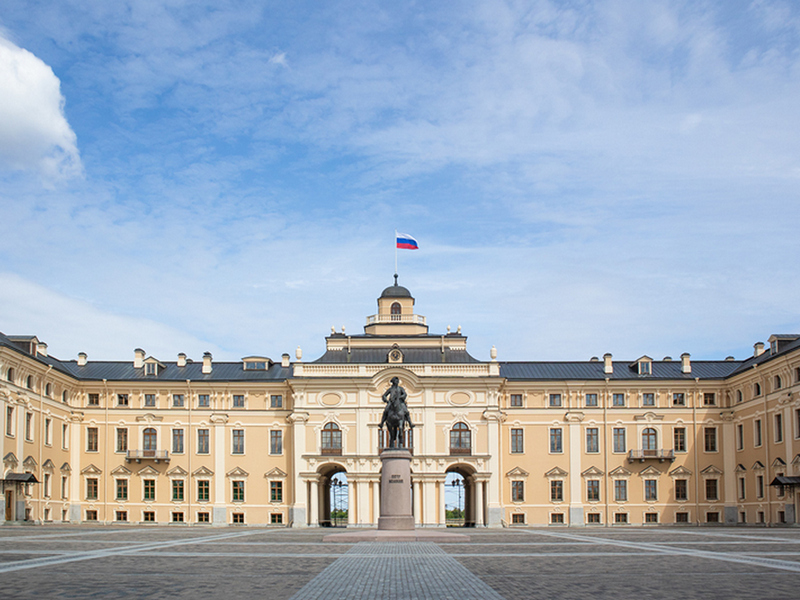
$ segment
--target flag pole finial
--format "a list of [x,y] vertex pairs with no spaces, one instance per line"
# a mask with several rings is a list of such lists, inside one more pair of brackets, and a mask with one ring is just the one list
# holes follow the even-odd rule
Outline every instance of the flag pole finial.
[[396,272],[394,275],[394,286],[398,286],[398,275]]

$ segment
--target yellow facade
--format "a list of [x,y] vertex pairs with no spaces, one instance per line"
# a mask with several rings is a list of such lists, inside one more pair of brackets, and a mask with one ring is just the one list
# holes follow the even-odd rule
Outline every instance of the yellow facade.
[[412,491],[417,526],[445,525],[445,477],[452,472],[464,476],[466,523],[477,526],[554,525],[794,524],[800,501],[800,336],[772,336],[768,349],[759,345],[747,360],[693,361],[688,354],[674,360],[613,361],[611,355],[577,363],[506,363],[473,359],[461,331],[432,336],[409,291],[395,283],[383,292],[362,336],[331,332],[323,356],[305,363],[299,350],[295,361],[248,357],[236,363],[215,363],[209,354],[195,362],[180,354],[175,362],[161,361],[137,349],[131,362],[92,362],[84,355],[70,361],[56,360],[36,337],[0,336],[0,406],[3,414],[1,511],[5,520],[265,525],[302,527],[330,524],[332,475],[347,473],[349,526],[375,526],[379,504],[381,396],[396,375],[407,392],[413,428]]

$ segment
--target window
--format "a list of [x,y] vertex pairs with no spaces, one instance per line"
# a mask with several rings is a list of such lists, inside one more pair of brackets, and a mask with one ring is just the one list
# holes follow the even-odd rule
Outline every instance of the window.
[[155,501],[156,493],[156,483],[154,479],[144,479],[143,482],[143,489],[144,493],[143,497],[144,501]]
[[120,406],[128,406],[129,404],[129,399],[128,394],[117,394],[117,405]]
[[115,520],[119,522],[127,522],[128,520],[127,515],[127,511],[116,511],[115,514]]
[[625,407],[625,393],[614,393],[612,397],[612,406],[619,407]]
[[511,431],[511,453],[524,453],[524,446],[523,429],[519,428],[512,428]]
[[561,428],[550,428],[550,453],[563,453],[563,434]]
[[210,482],[207,480],[199,480],[197,483],[197,495],[198,501],[204,502],[209,501],[210,495]]
[[244,436],[245,432],[241,429],[236,429],[232,431],[232,454],[244,454]]
[[618,453],[626,453],[626,431],[624,427],[614,427],[613,430],[613,452]]
[[642,402],[643,406],[655,406],[655,394],[653,393],[644,393],[643,395]]
[[675,497],[676,501],[688,501],[688,480],[684,479],[677,479],[674,481]]
[[743,400],[743,394],[741,390],[737,390],[736,394],[737,398],[737,403],[741,403]]
[[98,428],[94,427],[87,427],[87,452],[98,452]]
[[209,429],[197,429],[197,454],[209,454]]
[[765,521],[765,515],[764,511],[758,511],[757,514],[757,519],[758,523],[764,523]]
[[512,524],[525,524],[524,513],[512,513],[511,518],[512,516]]
[[743,424],[736,424],[736,438],[737,450],[744,450],[744,441]]
[[738,496],[739,500],[744,500],[746,497],[746,481],[745,477],[739,477],[738,482]]
[[184,395],[182,394],[173,394],[173,401],[172,406],[175,407],[183,407],[184,405]]
[[585,395],[585,407],[598,407],[598,397],[596,393],[589,393]]
[[718,479],[708,479],[705,481],[706,501],[718,501]]
[[10,382],[13,382],[14,378],[14,370],[13,368],[9,368],[6,372],[6,380]]
[[587,516],[587,523],[590,524],[600,524],[601,522],[601,515],[598,513],[588,513]]
[[270,395],[270,408],[283,408],[283,399],[282,395]]
[[524,481],[511,481],[512,502],[524,502]]
[[687,512],[676,512],[675,515],[675,522],[678,523],[688,523],[689,521],[689,513]]
[[86,513],[86,521],[97,521],[98,519],[96,510],[87,510]]
[[559,407],[562,405],[561,394],[550,394],[549,397],[549,406],[552,407]]
[[657,450],[658,446],[657,439],[657,431],[653,428],[645,428],[642,433],[642,450],[650,450],[652,451]]
[[586,429],[586,453],[599,453],[599,432],[598,428],[591,427]]
[[232,520],[233,524],[244,524],[245,522],[244,517],[244,513],[233,513],[232,516]]
[[782,389],[782,378],[778,375],[777,374],[774,378],[774,390],[778,390]]
[[774,417],[775,423],[775,442],[779,443],[783,441],[783,422],[781,413],[777,413]]
[[[781,485],[777,486],[776,487],[776,494],[778,498],[783,498],[785,493],[785,486]],[[781,472],[777,472],[776,475],[778,477],[783,477],[785,473]]]
[[614,513],[614,520],[616,524],[627,524],[628,522],[628,514],[626,513]]
[[704,427],[704,444],[705,452],[717,452],[717,427]]
[[25,420],[25,439],[28,441],[33,441],[33,413],[26,413]]
[[172,429],[172,452],[175,454],[182,454],[184,451],[184,429]]
[[718,523],[719,521],[719,512],[708,512],[706,515],[706,522],[709,523]]
[[756,494],[758,498],[764,498],[764,475],[756,475]]
[[27,388],[32,390],[33,388],[33,378],[30,374],[26,379],[26,386]]
[[563,513],[552,513],[550,523],[553,524],[563,524],[564,522],[564,517]]
[[98,478],[86,478],[86,500],[98,500]]
[[754,396],[757,397],[761,395],[761,386],[759,383],[755,383],[753,387],[754,392]]
[[143,514],[143,521],[146,522],[155,522],[155,512],[151,511],[144,511]]
[[126,452],[128,449],[128,428],[116,428],[116,452]]
[[471,432],[466,424],[462,422],[457,422],[450,431],[450,454],[471,454]]
[[654,513],[650,512],[651,513],[645,513],[645,523],[648,524],[654,524],[658,523],[658,513]]
[[703,402],[704,406],[715,406],[716,404],[716,400],[715,393],[704,393],[703,396]]
[[156,405],[156,395],[154,394],[145,394],[145,407],[155,407]]
[[88,405],[91,406],[99,406],[100,403],[99,399],[100,397],[99,393],[89,393],[88,396]]
[[10,436],[14,436],[14,408],[9,406],[6,411],[6,435]]
[[233,395],[233,407],[236,408],[244,408],[245,404],[245,399],[244,395]]
[[270,516],[270,523],[273,524],[282,524],[283,522],[283,515],[280,513],[271,513]]
[[[331,455],[341,455],[342,451],[342,434],[339,426],[335,423],[330,422],[325,425],[321,433],[321,453]],[[452,445],[452,431],[451,433],[451,447]]]
[[600,501],[600,484],[599,480],[590,479],[586,481],[587,489],[587,501]]
[[394,301],[390,308],[390,313],[392,316],[391,320],[396,321],[401,321],[400,315],[402,314],[402,309],[400,303]]
[[282,502],[283,496],[282,481],[270,481],[270,502]]
[[43,486],[44,490],[43,490],[45,498],[50,498],[51,494],[51,488],[52,484],[51,479],[51,474],[45,472],[44,477]]
[[208,512],[198,512],[197,515],[197,522],[200,523],[209,523],[210,521],[210,516]]
[[209,394],[199,394],[198,397],[198,407],[204,408],[210,406],[210,398]]
[[800,438],[800,407],[799,409],[795,409],[795,439],[796,439]]
[[282,430],[270,430],[270,455],[282,455]]
[[628,499],[627,484],[626,480],[618,480],[614,480],[614,498],[616,502],[626,502]]
[[685,401],[685,394],[683,393],[673,393],[673,406],[685,406],[686,402]]
[[639,375],[651,375],[651,363],[648,361],[642,361],[638,363],[638,369]]
[[551,502],[559,502],[563,501],[563,480],[551,480],[550,485],[550,490]]
[[52,418],[45,418],[45,429],[44,436],[46,445],[51,446],[52,444]]
[[52,385],[49,383],[48,382],[45,386],[45,396],[50,397],[52,397]]
[[148,362],[144,364],[145,370],[145,376],[156,376],[157,374],[158,367],[157,363],[152,362]]
[[658,501],[657,486],[657,481],[649,479],[650,480],[645,480],[645,501]]
[[523,405],[523,398],[522,394],[511,394],[510,397],[510,406],[513,407],[522,407]]
[[232,500],[235,502],[243,502],[244,498],[245,482],[243,481],[232,481]]
[[758,447],[762,446],[762,423],[761,419],[756,419],[754,422],[754,436],[755,446]]
[[176,480],[172,480],[172,501],[184,501],[184,480],[174,479]]
[[62,426],[62,449],[68,449],[69,445],[68,443],[69,439],[68,435],[69,431],[69,426],[65,422]]
[[63,390],[62,393],[62,402],[64,403],[68,403],[69,395],[68,391],[67,390]]
[[116,479],[116,500],[122,501],[128,500],[128,479]]
[[157,432],[155,428],[146,428],[143,432],[143,450],[146,456],[154,456],[157,449]]
[[69,477],[61,475],[61,498],[63,499],[67,499],[68,497],[68,478]]

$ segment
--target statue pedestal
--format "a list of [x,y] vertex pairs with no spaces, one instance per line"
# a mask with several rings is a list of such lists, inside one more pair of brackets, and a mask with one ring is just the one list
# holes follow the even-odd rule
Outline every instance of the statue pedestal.
[[412,493],[410,471],[411,453],[407,448],[384,449],[380,456],[382,463],[380,494],[380,516],[378,520],[378,530],[384,530],[401,531],[414,530],[414,518],[412,512]]

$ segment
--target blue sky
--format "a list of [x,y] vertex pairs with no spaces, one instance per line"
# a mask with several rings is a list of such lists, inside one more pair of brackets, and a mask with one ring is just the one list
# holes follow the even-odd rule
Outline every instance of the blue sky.
[[772,333],[800,332],[800,235],[800,110],[800,9],[796,2],[343,2],[5,1],[0,8],[0,332],[39,335],[59,358],[131,359],[136,346],[165,361],[184,351],[196,360],[208,349],[220,360],[260,353],[275,358],[301,345],[306,359],[318,357],[331,326],[359,334],[381,290],[392,282],[394,229],[414,235],[422,248],[400,253],[400,282],[410,288],[435,334],[461,325],[474,355],[485,360],[494,344],[501,360],[582,360],[611,351],[619,360],[689,353],[696,358],[744,357]]

